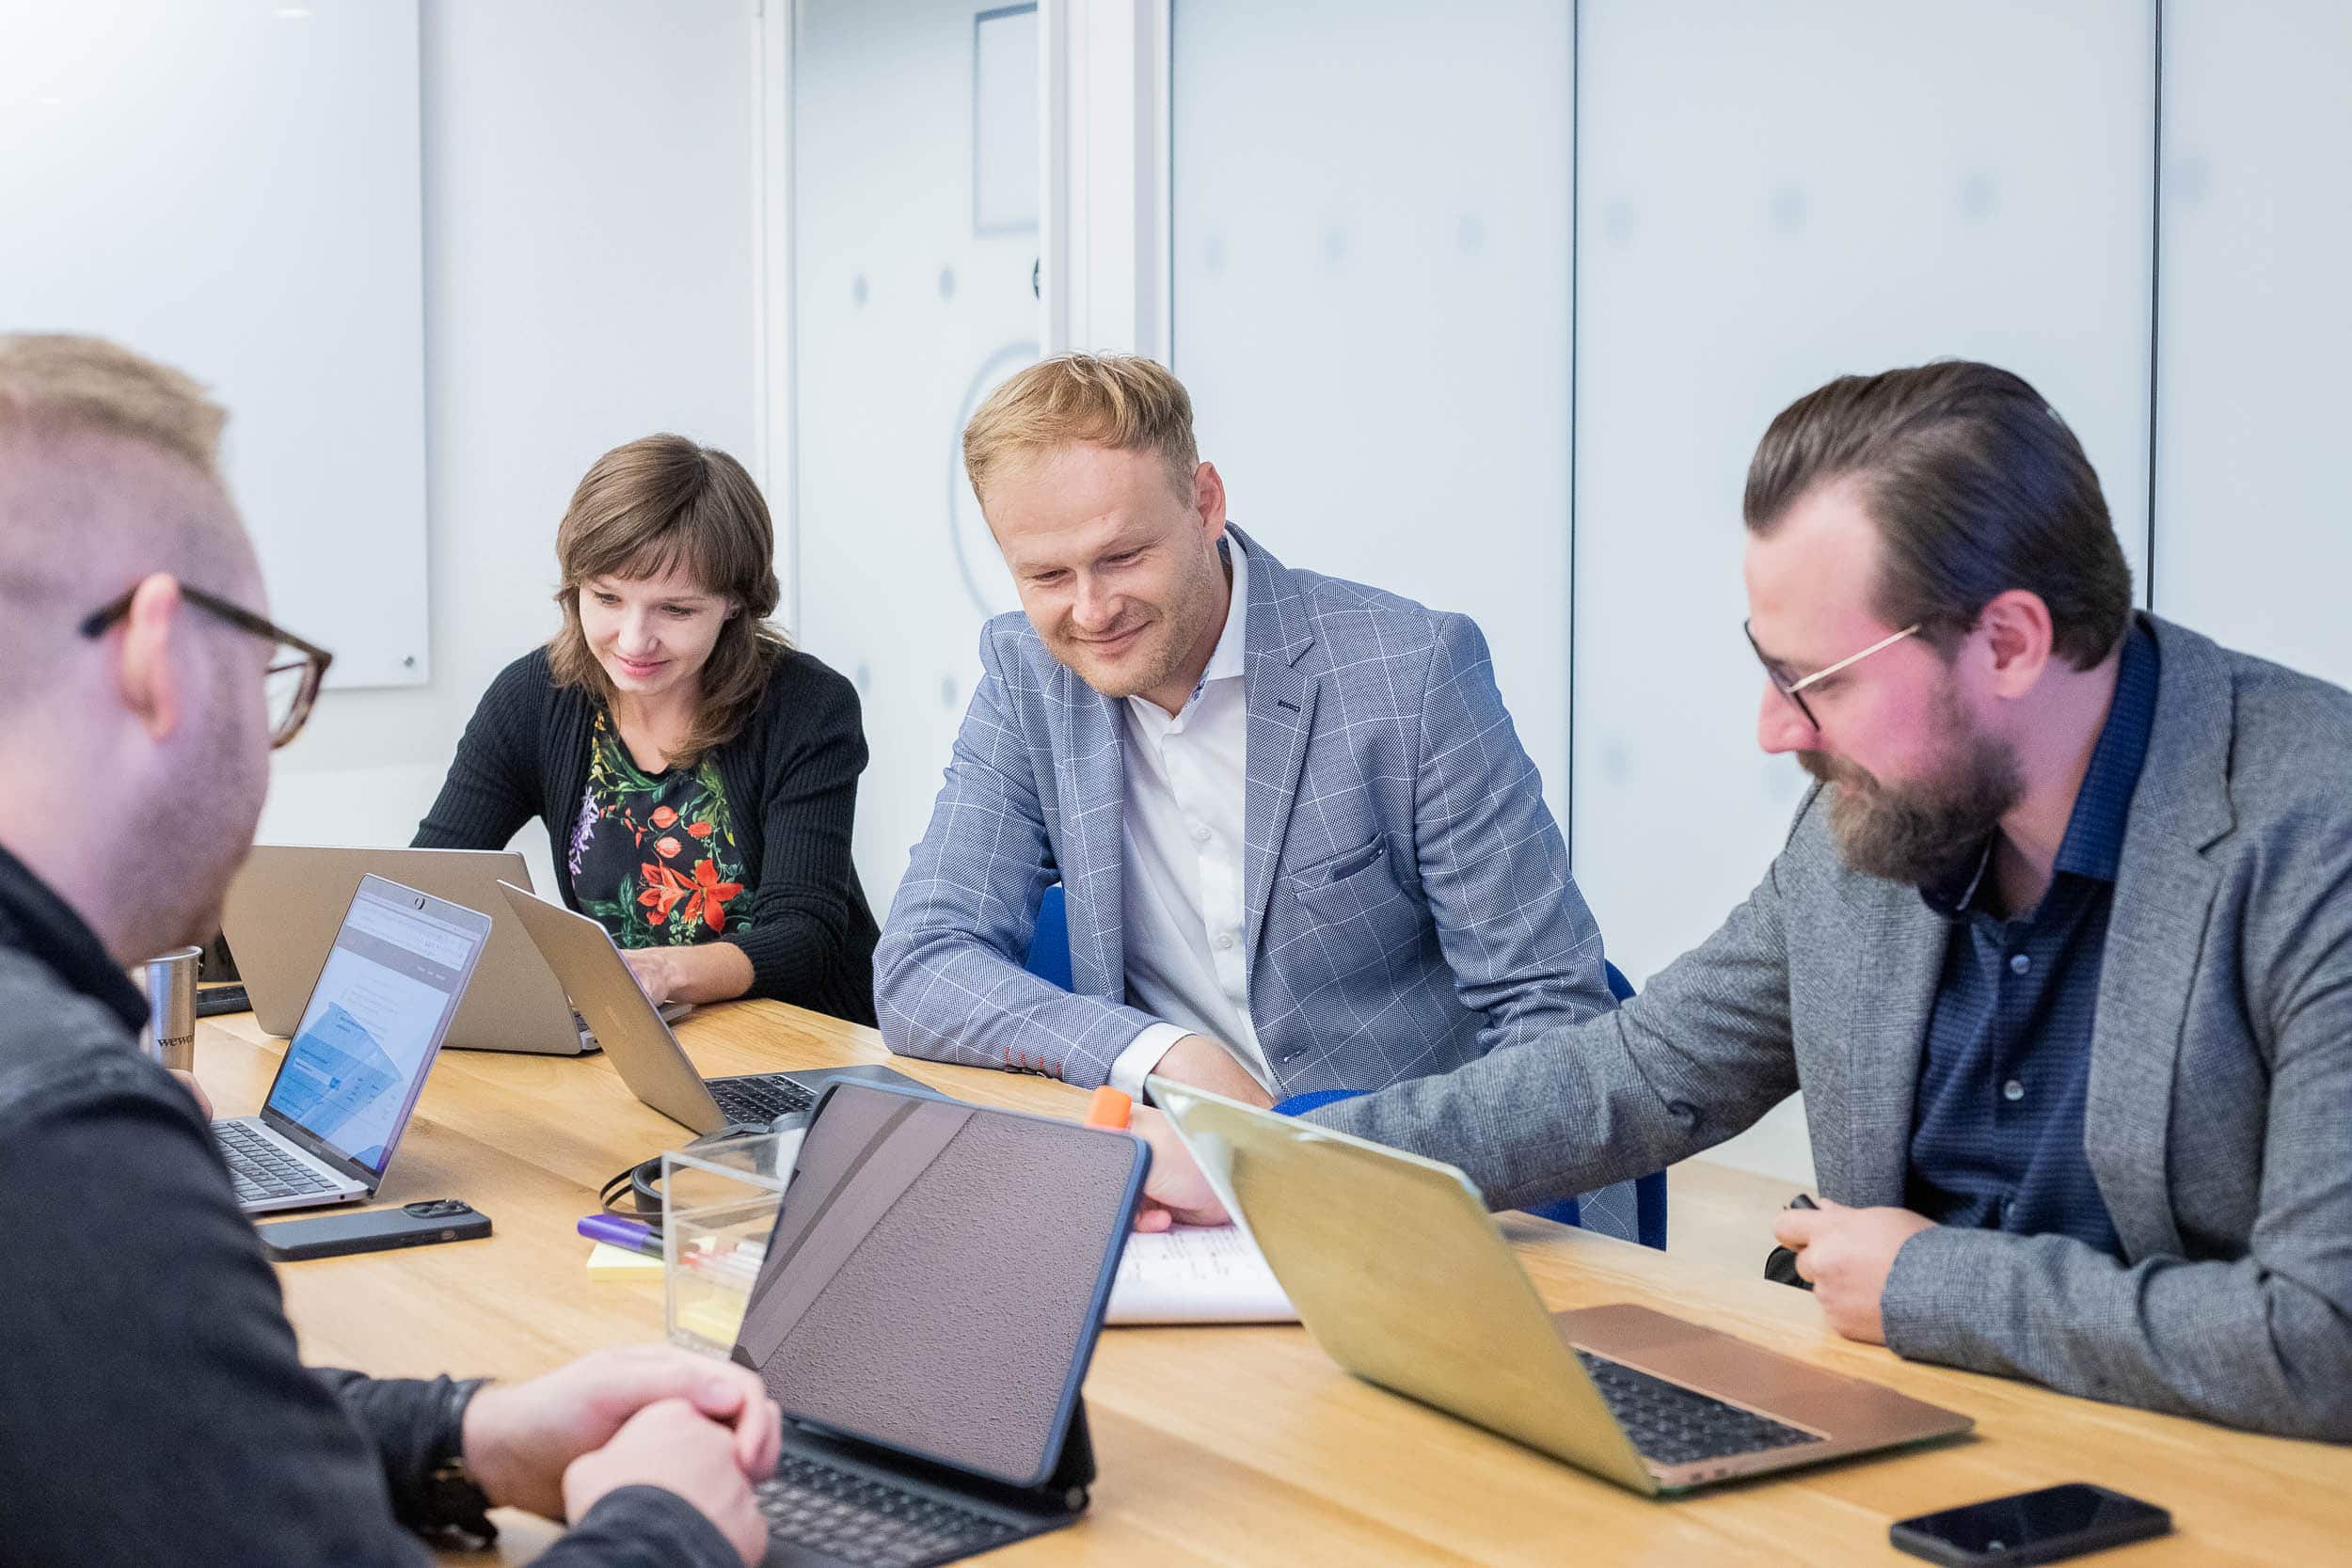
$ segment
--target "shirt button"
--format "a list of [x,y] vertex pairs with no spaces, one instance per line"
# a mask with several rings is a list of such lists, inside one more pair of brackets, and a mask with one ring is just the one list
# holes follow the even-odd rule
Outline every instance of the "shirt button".
[[2023,975],[2031,969],[2031,958],[2022,952],[2012,956],[2009,961],[2009,967],[2013,974]]
[[2005,1100],[2013,1102],[2022,1100],[2026,1093],[2025,1088],[2021,1082],[2013,1079],[2007,1082],[2003,1086],[2002,1093]]
[[1220,933],[1216,939],[1216,945],[1221,950],[1230,950],[1235,945],[1233,936],[1230,933]]
[[1199,843],[1206,843],[1211,835],[1210,830],[1203,824],[1196,822],[1191,825],[1190,832],[1194,840]]

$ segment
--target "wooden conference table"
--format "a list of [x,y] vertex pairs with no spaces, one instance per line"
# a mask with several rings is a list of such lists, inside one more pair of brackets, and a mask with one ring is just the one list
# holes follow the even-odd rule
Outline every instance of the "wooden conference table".
[[[2072,1399],[2017,1383],[1914,1364],[1832,1334],[1808,1295],[1756,1278],[1751,1256],[1720,1269],[1518,1215],[1504,1221],[1543,1296],[1557,1308],[1626,1299],[1699,1319],[1825,1367],[1868,1377],[1977,1418],[1977,1435],[1951,1446],[1749,1483],[1671,1502],[1651,1502],[1343,1374],[1298,1327],[1115,1328],[1104,1332],[1085,1389],[1101,1474],[1086,1521],[989,1558],[1009,1564],[1903,1564],[1885,1538],[1892,1519],[2068,1480],[2099,1481],[2169,1507],[2178,1533],[2098,1559],[2120,1567],[2352,1563],[2352,1448],[2280,1440]],[[490,1240],[281,1266],[288,1308],[307,1359],[387,1375],[532,1375],[596,1347],[661,1337],[660,1277],[592,1278],[575,1226],[608,1175],[686,1139],[675,1124],[634,1100],[608,1062],[448,1051],[435,1066],[381,1198],[463,1197],[494,1219]],[[705,1008],[679,1026],[681,1040],[707,1075],[887,1059],[877,1033],[773,1003]],[[222,1116],[256,1110],[282,1048],[245,1014],[200,1025],[198,1071]],[[1035,1077],[897,1060],[898,1069],[971,1101],[1077,1117],[1080,1091]],[[508,1511],[496,1550],[448,1561],[520,1562],[553,1538],[554,1527]]]

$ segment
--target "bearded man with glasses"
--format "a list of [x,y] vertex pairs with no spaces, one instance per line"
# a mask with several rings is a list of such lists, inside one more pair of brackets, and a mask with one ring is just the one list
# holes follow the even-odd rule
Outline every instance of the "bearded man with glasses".
[[[1764,668],[1756,738],[1817,779],[1764,879],[1713,936],[1619,1009],[1454,1070],[1309,1114],[1323,1124],[1464,1166],[1495,1207],[1525,1207],[1666,1165],[1727,1139],[1802,1089],[1822,1203],[1783,1213],[1774,1229],[1834,1328],[1912,1357],[2032,1379],[2064,1391],[2290,1435],[2352,1441],[2352,693],[2241,654],[2132,606],[2131,578],[2094,473],[2074,436],[2026,382],[1993,366],[1951,361],[1829,383],[1782,412],[1758,446],[1746,484],[1748,638]],[[1174,1218],[1214,1224],[1222,1211],[1164,1121],[1138,1116],[1156,1154],[1148,1193]]]

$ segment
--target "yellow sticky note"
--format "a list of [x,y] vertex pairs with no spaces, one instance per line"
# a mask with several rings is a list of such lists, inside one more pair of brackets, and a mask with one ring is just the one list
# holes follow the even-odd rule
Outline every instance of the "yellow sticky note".
[[585,1262],[591,1276],[624,1278],[643,1277],[648,1275],[660,1275],[664,1262],[660,1256],[648,1256],[600,1242],[595,1243]]
[[739,1329],[742,1316],[742,1302],[706,1299],[690,1304],[680,1311],[676,1325],[717,1345],[727,1346],[733,1343]]

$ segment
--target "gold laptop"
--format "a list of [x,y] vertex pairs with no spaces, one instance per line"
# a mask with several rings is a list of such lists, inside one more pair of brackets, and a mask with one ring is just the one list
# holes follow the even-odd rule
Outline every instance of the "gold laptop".
[[1971,1418],[1762,1349],[1732,1336],[1627,1303],[1554,1313],[1546,1308],[1469,1179],[1459,1169],[1152,1077],[1150,1094],[1168,1114],[1228,1209],[1246,1224],[1309,1330],[1331,1357],[1354,1374],[1538,1449],[1637,1492],[1654,1496],[1957,1435],[1972,1428]]

